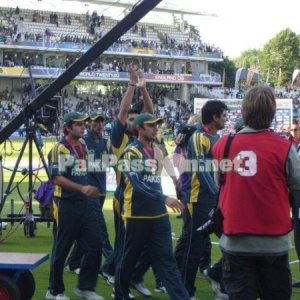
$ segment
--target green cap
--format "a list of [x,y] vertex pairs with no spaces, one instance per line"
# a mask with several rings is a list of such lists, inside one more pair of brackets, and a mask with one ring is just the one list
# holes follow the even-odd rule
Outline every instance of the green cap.
[[105,119],[104,114],[102,110],[95,110],[93,111],[92,111],[90,115],[90,119],[93,121],[99,118],[103,119],[104,121]]
[[141,113],[135,118],[134,123],[136,125],[141,125],[145,123],[145,124],[162,123],[163,121],[163,119],[155,116],[151,114],[147,113]]
[[65,125],[71,122],[83,122],[89,120],[90,118],[89,116],[83,115],[77,112],[71,112],[66,114],[65,114],[62,121],[63,121],[64,126]]

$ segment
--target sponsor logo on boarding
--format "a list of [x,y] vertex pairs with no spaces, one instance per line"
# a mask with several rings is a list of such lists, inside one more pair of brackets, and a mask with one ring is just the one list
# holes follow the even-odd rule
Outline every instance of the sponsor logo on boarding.
[[178,74],[171,75],[165,74],[155,74],[151,76],[155,80],[164,80],[179,81],[183,81],[187,80],[187,76],[182,75]]

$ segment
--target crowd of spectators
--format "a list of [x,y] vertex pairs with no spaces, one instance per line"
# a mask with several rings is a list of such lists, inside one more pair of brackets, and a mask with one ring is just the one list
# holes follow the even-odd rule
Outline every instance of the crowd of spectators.
[[59,27],[58,18],[58,16],[56,12],[52,13],[54,12],[52,12],[49,17],[50,19],[50,24],[54,24],[58,27]]
[[[158,54],[164,54],[168,55],[175,54],[188,56],[197,53],[200,55],[202,53],[217,53],[222,54],[222,52],[219,48],[200,42],[191,42],[188,40],[184,43],[174,43],[174,39],[173,42],[163,43],[152,40],[142,40],[118,39],[109,49],[110,51],[121,52],[127,52],[135,48],[139,48],[153,50]],[[6,36],[10,36],[14,42],[22,42],[26,41],[37,42],[45,42],[54,46],[60,43],[73,43],[82,45],[82,48],[88,45],[93,46],[97,41],[97,37],[99,38],[103,35],[103,32],[98,32],[98,37],[87,35],[65,34],[55,34],[47,27],[44,32],[36,33],[24,32],[26,33],[17,32],[17,26],[14,30],[0,27],[0,37],[2,33],[2,39],[6,39]]]
[[[107,123],[111,123],[119,113],[119,106],[126,89],[121,87],[117,87],[113,89],[102,92],[101,90],[96,94],[80,94],[76,86],[72,89],[65,89],[63,93],[64,103],[64,113],[72,111],[79,111],[84,114],[87,114],[96,109],[102,109],[105,115]],[[0,129],[4,127],[17,115],[23,110],[27,103],[29,103],[32,98],[32,93],[31,83],[24,84],[22,93],[15,98],[13,92],[7,87],[2,91],[0,91]],[[155,86],[149,89],[150,96],[153,100],[155,108],[155,113],[163,118],[170,128],[177,122],[192,113],[193,109],[192,105],[184,103],[177,105],[165,105],[164,99],[165,89]],[[140,95],[136,95],[135,98],[134,103],[140,103],[139,99]],[[38,83],[35,87],[36,91],[39,89],[40,85]]]
[[12,91],[11,92],[7,86],[4,90],[0,90],[0,130],[4,127],[21,111],[22,107],[21,103],[17,101],[16,100]]
[[97,12],[95,11],[93,12],[91,16],[89,16],[89,12],[87,11],[86,17],[86,21],[88,28],[88,32],[92,35],[94,35],[100,32],[100,28],[101,24],[104,25],[105,19],[104,15],[98,16]]
[[[44,66],[43,60],[38,56],[33,53],[28,53],[24,54],[20,57],[17,53],[10,53],[5,55],[3,59],[3,67],[9,67],[22,66],[26,68],[29,66],[37,66],[52,68],[60,68],[62,69],[67,68],[79,58],[73,55],[67,55],[63,63],[54,60],[46,60],[46,65]],[[123,72],[127,72],[131,59],[123,58],[104,58],[100,57],[86,67],[83,71],[85,72],[89,72],[93,71],[98,72],[106,71]],[[152,60],[143,60],[140,62],[140,66],[144,73],[155,74],[174,74],[175,72],[170,64],[166,64],[162,66],[154,59]],[[192,74],[192,69],[190,65],[185,67],[183,64],[183,67],[177,72],[181,74]],[[0,64],[1,67],[1,61]]]
[[[98,16],[96,10],[90,16],[88,11],[86,14],[85,21],[86,29],[87,27],[86,35],[79,35],[75,32],[71,34],[53,34],[45,22],[46,18],[37,11],[33,11],[31,21],[45,24],[43,25],[44,29],[37,33],[26,32],[18,30],[18,21],[23,19],[20,15],[20,10],[17,6],[15,10],[11,9],[8,13],[5,14],[5,23],[0,25],[0,36],[3,41],[7,40],[17,42],[31,41],[48,42],[54,44],[65,42],[87,45],[92,45],[102,36],[107,32],[107,28],[99,28],[105,23],[105,19],[104,15]],[[212,53],[221,53],[221,50],[216,47],[200,42],[202,41],[195,42],[188,39],[183,43],[178,42],[168,34],[164,34],[160,41],[147,39],[147,29],[145,25],[140,25],[136,24],[132,29],[131,32],[140,34],[141,37],[146,39],[140,41],[132,40],[123,40],[121,39],[114,44],[125,49],[132,48],[145,48],[160,52],[162,50],[167,50],[184,51],[191,55],[196,51]],[[55,24],[59,27],[59,17],[56,12],[51,12],[49,16],[49,24]],[[71,25],[71,15],[66,13],[62,18],[65,25]]]
[[[32,22],[39,23],[44,21],[44,16],[41,15],[38,11],[34,11],[32,15]],[[50,19],[50,23],[54,23],[53,20],[53,15],[51,12]]]
[[[64,97],[64,113],[72,111],[78,111],[87,114],[96,109],[100,109],[105,113],[106,121],[109,125],[115,119],[119,112],[119,106],[122,98],[125,91],[125,87],[120,86],[112,89],[108,88],[105,92],[100,91],[96,94],[85,94],[78,92],[76,85],[72,88],[65,89],[63,93]],[[164,88],[158,86],[154,86],[149,89],[150,96],[153,100],[155,109],[155,114],[158,115],[164,119],[166,126],[174,131],[177,126],[186,120],[193,112],[193,105],[185,102],[173,102],[172,105],[165,103],[166,92]],[[26,103],[28,103],[32,98],[31,94],[32,90],[30,83],[24,84],[21,96],[15,97],[12,91],[7,87],[0,92],[0,130],[4,127],[17,115],[24,109]],[[300,108],[300,92],[294,90],[287,94],[281,93],[283,92],[277,89],[277,97],[293,99],[293,108],[298,111]],[[139,95],[136,95],[134,100],[133,105],[139,104]],[[36,89],[40,88],[39,87],[38,83],[35,88]],[[50,133],[53,133],[50,128]]]
[[69,14],[65,14],[64,17],[64,24],[67,25],[71,25],[71,15]]
[[146,39],[147,35],[147,31],[146,26],[142,25],[142,27],[141,25],[139,30],[139,26],[140,25],[136,24],[132,27],[131,32],[134,34],[140,34],[141,37],[145,37]]
[[275,89],[275,92],[276,98],[281,99],[293,99],[293,109],[297,111],[297,113],[300,109],[300,93],[299,89],[293,89],[290,87],[284,87],[286,88],[279,89]]
[[11,37],[16,35],[18,31],[17,15],[19,12],[19,8],[17,7],[15,11],[12,9],[5,13],[2,13],[2,17],[0,20],[0,37],[1,35],[3,36],[0,41],[4,39],[3,37],[7,36],[11,36]]

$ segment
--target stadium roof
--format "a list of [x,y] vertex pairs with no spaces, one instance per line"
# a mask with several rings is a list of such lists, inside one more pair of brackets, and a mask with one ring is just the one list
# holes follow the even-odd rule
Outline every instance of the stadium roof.
[[[152,10],[158,12],[172,13],[184,15],[194,15],[211,16],[215,17],[217,15],[215,14],[210,14],[198,11],[194,11],[182,8],[177,6],[173,3],[166,1],[162,1],[157,7]],[[84,3],[89,3],[97,5],[112,5],[115,7],[132,8],[132,6],[138,1],[126,0],[128,1],[114,0],[76,0],[76,1]],[[71,0],[62,0],[65,1],[73,1]]]
[[[71,12],[82,13],[86,8],[92,11],[97,10],[99,6],[124,9],[131,9],[139,0],[54,0],[56,1],[50,0],[0,0],[0,6],[16,8],[14,7],[18,6],[21,8],[30,9],[45,10],[50,11]],[[163,0],[157,7],[153,9],[154,12],[163,13],[175,14],[179,14],[183,17],[184,15],[188,15],[207,16],[216,17],[216,14],[202,12],[200,11],[195,11],[191,10],[178,6],[178,3],[183,3],[183,1],[171,0]]]

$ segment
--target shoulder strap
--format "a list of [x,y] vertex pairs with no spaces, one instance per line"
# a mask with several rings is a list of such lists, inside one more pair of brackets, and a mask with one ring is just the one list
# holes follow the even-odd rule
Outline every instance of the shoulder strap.
[[[236,134],[230,133],[226,142],[224,150],[223,159],[226,158],[224,159],[228,158],[230,147],[235,136],[235,135]],[[220,170],[219,179],[219,186],[224,185],[225,181],[225,172],[221,171]]]
[[[232,143],[233,139],[235,136],[235,134],[231,133],[230,133],[226,142],[224,150],[223,158],[228,158],[230,147]],[[218,195],[216,201],[216,205],[218,211],[218,205],[221,189],[225,182],[225,172],[221,171],[220,171],[218,180],[219,184],[219,188]]]

